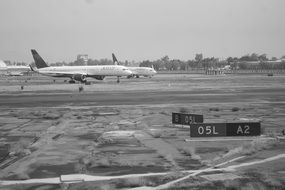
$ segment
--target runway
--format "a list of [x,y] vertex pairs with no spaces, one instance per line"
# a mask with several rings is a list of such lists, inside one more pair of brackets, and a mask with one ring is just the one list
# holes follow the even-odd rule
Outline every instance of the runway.
[[225,92],[209,91],[202,93],[198,91],[162,91],[158,90],[154,91],[126,91],[104,92],[84,92],[80,93],[78,92],[68,93],[64,92],[60,93],[38,93],[6,94],[0,95],[0,106],[19,107],[36,107],[61,105],[68,104],[76,106],[84,104],[101,106],[116,105],[130,105],[153,104],[162,104],[166,103],[170,104],[193,103],[218,103],[249,102],[269,102],[273,99],[276,101],[285,100],[285,96],[284,89],[272,89],[265,91],[253,90],[250,92],[246,92],[240,91],[235,93],[229,92]]

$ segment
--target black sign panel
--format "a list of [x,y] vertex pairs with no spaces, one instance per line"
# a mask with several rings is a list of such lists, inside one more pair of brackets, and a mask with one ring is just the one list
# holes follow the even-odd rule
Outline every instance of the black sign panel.
[[188,125],[194,123],[203,123],[203,115],[194,114],[178,113],[172,113],[172,123],[175,124]]
[[181,121],[181,114],[179,113],[172,113],[172,123],[175,124],[182,124]]
[[261,135],[261,124],[257,122],[249,122],[247,123],[227,123],[227,136],[257,136]]
[[190,137],[217,137],[226,136],[226,123],[203,123],[199,124],[190,124]]
[[261,124],[257,122],[248,122],[246,123],[208,123],[194,124],[190,124],[190,137],[212,137],[231,136],[257,136],[261,135]]

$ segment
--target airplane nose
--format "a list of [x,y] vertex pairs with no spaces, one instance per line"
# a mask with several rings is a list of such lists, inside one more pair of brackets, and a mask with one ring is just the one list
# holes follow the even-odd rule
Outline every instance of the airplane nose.
[[129,75],[133,74],[132,71],[128,70],[126,70],[127,75]]

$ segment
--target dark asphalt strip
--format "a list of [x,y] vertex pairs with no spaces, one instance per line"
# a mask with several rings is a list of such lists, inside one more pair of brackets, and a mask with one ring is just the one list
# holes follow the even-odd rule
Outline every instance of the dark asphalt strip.
[[[209,102],[207,103],[242,102],[248,102],[262,100],[267,97],[266,93],[241,93],[243,92],[235,93],[219,93],[215,94],[211,93],[207,94],[193,94],[189,91],[172,91],[168,92],[105,92],[87,93],[67,94],[69,93],[61,94],[43,94],[37,95],[35,94],[18,96],[2,95],[0,97],[0,107],[32,107],[59,106],[65,104],[69,104],[77,106],[87,103],[90,105],[97,105],[101,106],[108,105],[131,105],[154,104],[178,104],[183,103],[187,104],[196,103],[202,103]],[[282,95],[276,93],[273,95]]]

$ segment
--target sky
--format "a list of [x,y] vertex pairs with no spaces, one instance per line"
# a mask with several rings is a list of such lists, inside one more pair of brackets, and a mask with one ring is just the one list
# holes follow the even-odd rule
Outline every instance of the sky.
[[33,61],[30,49],[36,49],[45,60],[50,63],[58,61],[70,62],[76,59],[77,54],[88,54],[89,58],[96,59],[106,58],[111,59],[111,53],[115,53],[118,59],[122,61],[128,60],[132,61],[155,60],[167,55],[172,59],[178,59],[185,60],[194,59],[196,53],[202,53],[204,57],[211,57],[226,58],[230,56],[235,57],[253,53],[266,53],[268,57],[280,57],[285,55],[285,0],[279,0],[0,0],[0,59],[5,60],[31,62]]

